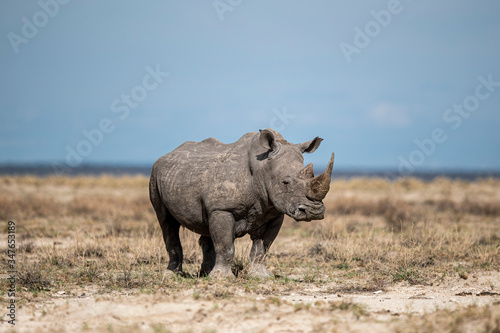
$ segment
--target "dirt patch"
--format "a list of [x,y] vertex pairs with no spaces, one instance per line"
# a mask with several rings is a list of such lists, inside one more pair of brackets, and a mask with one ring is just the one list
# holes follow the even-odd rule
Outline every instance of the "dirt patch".
[[[467,281],[455,278],[448,278],[433,286],[413,286],[402,283],[389,287],[384,290],[366,293],[329,293],[329,285],[321,286],[307,285],[305,289],[300,288],[284,295],[255,296],[242,289],[233,290],[229,296],[220,293],[220,298],[208,297],[198,297],[194,288],[168,295],[168,291],[152,294],[142,294],[136,290],[100,295],[98,290],[86,289],[53,292],[47,301],[24,304],[19,311],[16,332],[78,332],[82,331],[149,332],[309,332],[329,330],[348,331],[362,331],[366,329],[376,332],[397,330],[416,318],[443,311],[455,311],[472,307],[492,307],[498,310],[500,303],[499,289],[500,275],[497,271],[473,276]],[[3,322],[0,327],[7,329],[7,323]]]
[[318,300],[331,301],[346,300],[350,302],[364,306],[369,313],[386,313],[391,315],[408,314],[423,314],[433,312],[437,310],[454,310],[458,308],[473,305],[485,306],[500,302],[499,286],[500,272],[477,273],[467,281],[455,278],[445,278],[439,284],[431,286],[419,285],[410,285],[403,283],[388,287],[383,290],[368,293],[348,294],[339,293],[335,295],[327,294],[303,292],[282,297],[282,299],[294,302],[313,303]]

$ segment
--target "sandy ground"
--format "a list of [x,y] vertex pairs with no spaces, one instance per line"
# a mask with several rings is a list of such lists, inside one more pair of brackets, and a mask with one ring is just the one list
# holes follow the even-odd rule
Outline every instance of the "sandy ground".
[[[369,328],[373,333],[396,329],[405,318],[447,309],[452,310],[475,304],[480,306],[500,304],[500,272],[485,272],[470,275],[467,280],[456,277],[445,278],[431,286],[413,286],[403,283],[397,284],[382,291],[353,294],[333,294],[328,292],[328,286],[316,286],[309,283],[306,288],[283,294],[270,296],[252,295],[242,289],[229,298],[195,298],[192,289],[170,295],[168,293],[142,294],[134,291],[108,294],[101,294],[96,290],[85,289],[68,291],[51,291],[50,300],[29,302],[19,309],[16,332],[78,332],[82,331],[145,332],[304,332],[340,331],[364,332]],[[11,327],[4,321],[0,326],[2,332]]]

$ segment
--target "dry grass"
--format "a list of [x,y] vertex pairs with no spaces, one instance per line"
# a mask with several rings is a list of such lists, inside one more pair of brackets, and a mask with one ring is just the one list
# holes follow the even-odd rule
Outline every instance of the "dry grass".
[[[168,260],[157,221],[148,199],[148,177],[60,177],[0,177],[0,220],[16,220],[17,227],[20,292],[21,298],[30,299],[42,290],[71,290],[83,286],[96,288],[103,294],[116,290],[133,290],[146,293],[159,292],[173,294],[193,287],[199,299],[229,299],[240,293],[251,295],[273,295],[296,289],[300,285],[318,285],[332,292],[358,292],[379,290],[398,283],[426,285],[438,283],[445,276],[458,276],[464,279],[475,272],[500,270],[500,180],[489,179],[473,182],[453,181],[446,179],[425,182],[415,179],[388,181],[381,179],[356,179],[335,181],[325,201],[327,215],[324,220],[298,224],[288,218],[268,257],[268,266],[277,276],[270,282],[247,278],[246,273],[250,243],[248,238],[238,239],[234,270],[238,275],[234,282],[225,282],[223,291],[208,278],[197,278],[201,257],[196,235],[186,230],[181,231],[187,277],[162,275]],[[398,331],[464,331],[471,322],[481,321],[486,331],[498,330],[498,317],[492,314],[492,308],[472,308],[463,310],[464,321],[443,322],[431,316],[420,317]],[[443,317],[454,320],[454,313]],[[0,260],[5,265],[6,259],[4,255]]]
[[46,277],[45,273],[42,269],[41,264],[37,262],[24,262],[19,268],[17,272],[20,285],[30,291],[39,291],[44,289],[50,287],[51,283]]

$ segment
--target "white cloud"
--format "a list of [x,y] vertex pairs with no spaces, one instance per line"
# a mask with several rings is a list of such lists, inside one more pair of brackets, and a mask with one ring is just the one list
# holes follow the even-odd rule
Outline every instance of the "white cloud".
[[403,127],[408,125],[412,122],[408,114],[408,110],[405,106],[397,105],[389,103],[381,103],[368,112],[369,118],[377,123],[381,125],[397,127]]

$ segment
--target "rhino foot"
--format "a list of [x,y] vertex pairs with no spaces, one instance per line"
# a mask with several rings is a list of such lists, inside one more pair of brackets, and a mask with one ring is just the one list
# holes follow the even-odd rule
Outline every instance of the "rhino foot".
[[249,274],[247,274],[251,277],[265,278],[272,277],[275,275],[268,270],[266,268],[263,264],[252,264],[249,270]]
[[165,269],[167,270],[164,270],[163,275],[164,279],[166,276],[167,278],[169,277],[180,276],[185,277],[189,274],[187,274],[183,271],[179,270],[175,270],[175,271],[169,269]]
[[234,277],[234,275],[231,270],[230,266],[225,267],[223,266],[218,266],[216,265],[210,273],[209,276],[212,278],[219,278]]
[[163,272],[163,277],[165,278],[169,278],[174,276],[178,274],[177,273],[171,270],[168,270],[168,269]]

